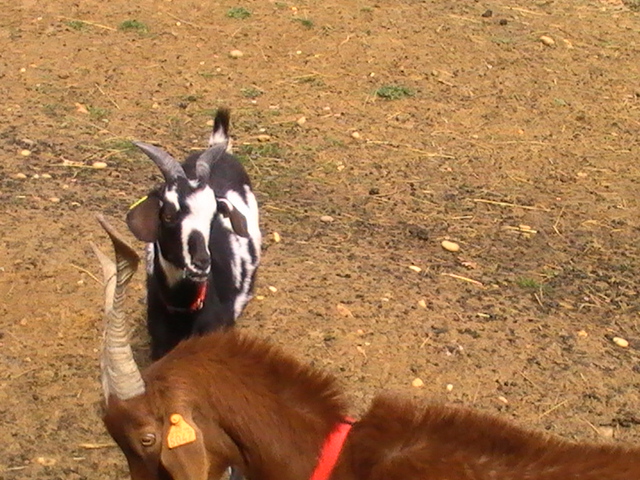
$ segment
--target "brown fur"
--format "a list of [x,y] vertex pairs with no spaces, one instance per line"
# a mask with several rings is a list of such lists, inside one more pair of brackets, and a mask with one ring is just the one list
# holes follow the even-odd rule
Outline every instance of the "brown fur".
[[[111,398],[104,418],[106,426],[127,457],[133,479],[189,480],[217,479],[230,464],[238,467],[248,480],[304,480],[310,477],[323,441],[335,423],[347,413],[334,379],[287,356],[266,342],[229,331],[186,340],[169,354],[149,367],[143,375],[147,389],[143,396],[124,401]],[[522,429],[504,421],[473,411],[438,405],[422,406],[383,395],[375,398],[369,410],[352,428],[332,480],[569,480],[640,480],[640,449],[611,445],[577,444]],[[171,413],[179,413],[198,431],[196,442],[169,450],[165,443]],[[145,433],[156,435],[156,443],[146,448],[139,441]]]

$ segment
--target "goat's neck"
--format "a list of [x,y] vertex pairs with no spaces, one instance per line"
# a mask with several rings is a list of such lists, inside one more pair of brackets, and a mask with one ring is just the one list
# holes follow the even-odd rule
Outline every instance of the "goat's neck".
[[[298,480],[310,478],[318,460],[318,456],[327,436],[344,416],[341,403],[325,395],[311,384],[305,389],[305,382],[296,375],[279,375],[258,365],[252,375],[240,375],[236,372],[208,372],[209,378],[225,378],[208,390],[202,393],[203,397],[195,400],[198,404],[209,404],[209,417],[203,420],[223,430],[238,449],[224,454],[236,458],[237,464],[248,480]],[[203,379],[200,385],[208,383]]]

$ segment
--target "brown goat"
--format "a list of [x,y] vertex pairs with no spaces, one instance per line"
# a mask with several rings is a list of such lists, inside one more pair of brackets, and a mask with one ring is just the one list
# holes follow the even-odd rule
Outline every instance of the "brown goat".
[[[309,480],[325,439],[349,412],[334,378],[297,361],[266,342],[231,330],[186,340],[140,375],[128,345],[126,322],[119,312],[127,283],[135,268],[135,254],[102,219],[114,243],[118,261],[118,279],[113,278],[114,266],[101,254],[107,282],[105,356],[102,361],[106,400],[104,424],[126,456],[133,480],[217,480],[229,466],[237,467],[248,480]],[[330,479],[339,480],[640,480],[640,447],[573,443],[526,430],[502,420],[473,411],[439,405],[423,405],[379,395],[365,414],[352,426]]]

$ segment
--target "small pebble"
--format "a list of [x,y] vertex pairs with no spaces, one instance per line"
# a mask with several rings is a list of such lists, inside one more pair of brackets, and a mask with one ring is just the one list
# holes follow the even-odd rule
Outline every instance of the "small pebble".
[[50,202],[55,203],[59,203],[61,201],[60,198],[56,197],[50,197],[49,200]]
[[320,217],[320,221],[324,222],[325,223],[330,223],[334,221],[334,218],[331,216],[328,215],[324,215]]
[[92,164],[92,166],[93,168],[98,169],[103,169],[107,168],[107,163],[101,161],[97,161]]
[[424,382],[419,378],[415,378],[412,382],[412,386],[418,388],[424,386]]
[[456,243],[451,241],[445,240],[441,241],[441,246],[446,250],[452,252],[457,252],[460,250],[460,246]]
[[506,405],[507,404],[509,403],[506,397],[502,396],[499,396],[497,397],[500,402]]
[[419,306],[426,309],[427,305],[425,300],[419,300],[418,303]]
[[272,293],[276,293],[277,292],[277,288],[273,286],[269,286],[268,288]]
[[447,384],[446,387],[447,392],[451,392],[452,391],[454,387],[453,384]]
[[306,117],[302,116],[295,122],[300,126],[304,125],[307,121]]
[[25,179],[28,177],[23,173],[18,173],[13,176],[16,179],[21,179],[19,180]]
[[629,346],[629,342],[625,339],[621,337],[613,337],[612,340],[615,344],[619,346],[619,347],[626,348]]
[[31,151],[27,149],[23,149],[20,151],[20,155],[23,156],[29,156],[31,155]]
[[259,142],[267,142],[271,140],[271,136],[266,134],[261,134],[256,137]]
[[36,463],[37,463],[44,466],[52,466],[56,464],[57,460],[53,458],[45,457],[37,457],[36,459]]
[[232,58],[240,58],[244,55],[242,51],[238,50],[233,50],[229,52],[229,56]]
[[45,173],[41,175],[41,178],[44,179],[50,179],[53,177],[50,174],[46,173]]
[[423,270],[419,267],[414,265],[410,265],[412,266],[407,267],[413,271],[418,273],[422,271]]
[[212,127],[214,125],[214,121],[215,120],[211,119],[206,122],[206,124],[207,126]]
[[262,295],[259,295],[255,296],[255,299],[259,301],[261,301],[265,299],[266,298]]
[[577,336],[582,338],[586,338],[588,335],[588,334],[585,330],[581,330],[577,332]]
[[555,43],[554,39],[548,36],[543,36],[539,37],[539,39],[543,44],[550,47],[551,46],[555,45]]
[[488,18],[493,16],[493,14],[492,10],[488,9],[484,12],[483,12],[481,16],[485,18]]
[[281,237],[279,233],[277,232],[273,232],[273,236],[274,242],[279,243],[281,241]]
[[351,133],[352,138],[356,139],[360,139],[361,138],[361,134],[359,132],[355,131]]
[[39,174],[35,174],[31,177],[34,179],[39,179],[40,177],[40,175]]

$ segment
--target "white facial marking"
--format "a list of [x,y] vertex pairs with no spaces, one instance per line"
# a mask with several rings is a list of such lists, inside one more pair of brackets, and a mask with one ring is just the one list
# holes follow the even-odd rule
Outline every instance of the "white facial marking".
[[158,245],[157,247],[159,254],[158,256],[159,262],[166,277],[167,283],[169,287],[173,286],[177,283],[184,278],[184,270],[178,268],[172,263],[165,259]]
[[169,203],[170,203],[175,207],[176,211],[180,211],[180,208],[177,191],[175,187],[165,189],[164,200],[165,201]]
[[147,243],[145,246],[145,266],[147,275],[152,276],[154,269],[154,256],[155,258],[154,243]]
[[190,212],[182,221],[181,237],[183,250],[183,254],[186,264],[189,268],[197,271],[193,264],[188,247],[188,240],[191,233],[195,231],[200,232],[204,239],[206,249],[209,254],[209,243],[211,223],[216,212],[217,204],[213,190],[208,186],[205,187],[190,194],[186,199],[186,203],[189,208]]

